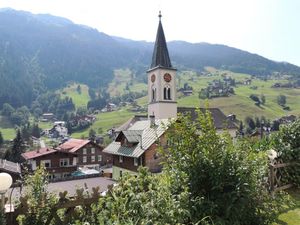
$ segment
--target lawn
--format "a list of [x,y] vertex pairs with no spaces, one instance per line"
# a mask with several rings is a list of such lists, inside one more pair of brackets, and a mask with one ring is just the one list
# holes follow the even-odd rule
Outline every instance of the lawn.
[[[63,97],[67,96],[72,98],[73,102],[74,103],[76,108],[81,107],[86,107],[88,102],[90,99],[90,97],[88,93],[88,86],[84,84],[83,84],[74,83],[69,85],[62,90],[59,91],[59,92]],[[78,92],[77,89],[78,85],[80,85],[80,90],[82,91]]]
[[16,132],[13,125],[11,124],[9,120],[7,120],[7,118],[3,116],[0,116],[0,130],[5,141],[6,140],[10,140],[14,138],[15,138]]
[[277,221],[272,225],[299,225],[300,223],[300,190],[298,189],[299,190],[294,190],[290,191],[290,194],[292,198],[295,202],[295,205],[292,207],[287,209],[286,212],[280,214],[278,217]]
[[116,128],[121,125],[134,115],[136,113],[130,112],[127,108],[123,108],[117,111],[101,113],[97,114],[96,119],[96,120],[90,128],[77,132],[72,133],[71,137],[77,138],[88,137],[89,133],[89,131],[91,128],[95,130],[97,134],[105,134],[107,130],[114,127]]

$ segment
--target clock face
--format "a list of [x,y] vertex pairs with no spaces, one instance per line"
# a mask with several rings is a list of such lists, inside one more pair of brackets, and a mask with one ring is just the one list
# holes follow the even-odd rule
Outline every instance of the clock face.
[[172,79],[171,75],[169,73],[165,73],[167,74],[164,74],[164,79],[166,82],[170,82]]
[[155,77],[154,73],[151,77],[151,81],[154,82],[155,82],[156,77]]

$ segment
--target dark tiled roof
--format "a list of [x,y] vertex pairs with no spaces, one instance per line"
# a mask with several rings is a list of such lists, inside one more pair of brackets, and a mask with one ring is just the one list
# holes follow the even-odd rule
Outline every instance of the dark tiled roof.
[[171,62],[170,60],[166,42],[164,33],[161,21],[160,19],[159,22],[156,39],[154,48],[153,53],[151,67],[150,69],[157,67],[172,68]]
[[[218,108],[208,108],[207,110],[211,113],[214,124],[216,129],[237,129],[237,127],[232,121],[227,119],[227,118],[222,111]],[[192,120],[196,120],[198,116],[196,110],[196,108],[182,107],[178,107],[177,110],[178,113],[187,114],[187,113],[190,114]],[[205,113],[207,109],[203,108],[199,108],[202,113]]]

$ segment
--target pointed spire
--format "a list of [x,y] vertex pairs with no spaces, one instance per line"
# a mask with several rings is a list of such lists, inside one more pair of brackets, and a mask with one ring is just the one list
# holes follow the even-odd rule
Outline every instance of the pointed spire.
[[161,16],[161,11],[159,11],[159,23],[157,33],[156,40],[155,44],[152,58],[151,69],[157,67],[173,68],[172,67],[171,62],[170,60],[166,42],[164,33],[161,21],[162,14]]

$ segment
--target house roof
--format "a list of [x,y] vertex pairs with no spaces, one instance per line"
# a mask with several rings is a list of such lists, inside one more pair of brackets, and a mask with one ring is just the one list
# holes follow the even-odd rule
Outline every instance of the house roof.
[[135,115],[123,124],[114,130],[117,132],[123,131],[126,130],[132,125],[136,122],[139,121],[148,120],[148,116],[146,115]]
[[[207,108],[209,109],[202,108],[198,108],[202,113],[205,113],[207,109],[211,114],[212,118],[214,122],[214,125],[216,129],[237,129],[237,126],[230,120],[229,120],[219,108]],[[192,120],[196,120],[198,117],[197,108],[181,107],[178,107],[177,109],[178,113],[186,114],[190,114]]]
[[51,153],[58,151],[56,150],[51,148],[45,147],[46,148],[41,148],[37,150],[30,151],[23,153],[22,154],[23,158],[26,160],[33,159],[44,155],[53,154]]
[[19,174],[21,174],[21,168],[19,163],[15,163],[7,160],[1,159],[0,160],[0,170],[3,171]]
[[62,144],[57,147],[56,149],[61,150],[63,150],[71,152],[75,152],[90,142],[91,142],[90,140],[78,139],[71,139]]
[[30,151],[23,153],[22,152],[22,157],[26,160],[33,159],[46,155],[52,154],[56,152],[61,152],[69,154],[73,154],[74,156],[74,153],[62,150],[63,149],[54,149],[46,147],[45,148],[41,148],[37,150]]
[[122,134],[125,136],[128,141],[128,142],[133,143],[138,143],[140,140],[142,133],[142,131],[140,130],[124,130],[126,131],[121,131],[121,132],[116,139],[116,141],[120,141],[119,140]]
[[[128,135],[130,134],[131,139],[139,142],[133,142],[137,144],[135,144],[131,147],[125,146],[121,146],[121,142],[115,140],[102,151],[114,155],[119,155],[138,158],[167,130],[167,126],[170,124],[170,120],[166,119],[162,119],[160,120],[155,120],[155,125],[151,126],[150,120],[144,121],[138,121],[131,126],[125,133]],[[126,136],[122,130],[122,133]]]
[[171,63],[167,47],[167,45],[165,37],[164,32],[161,21],[161,14],[159,14],[159,22],[156,39],[153,52],[151,67],[151,69],[158,67],[169,68],[174,69],[171,64]]

